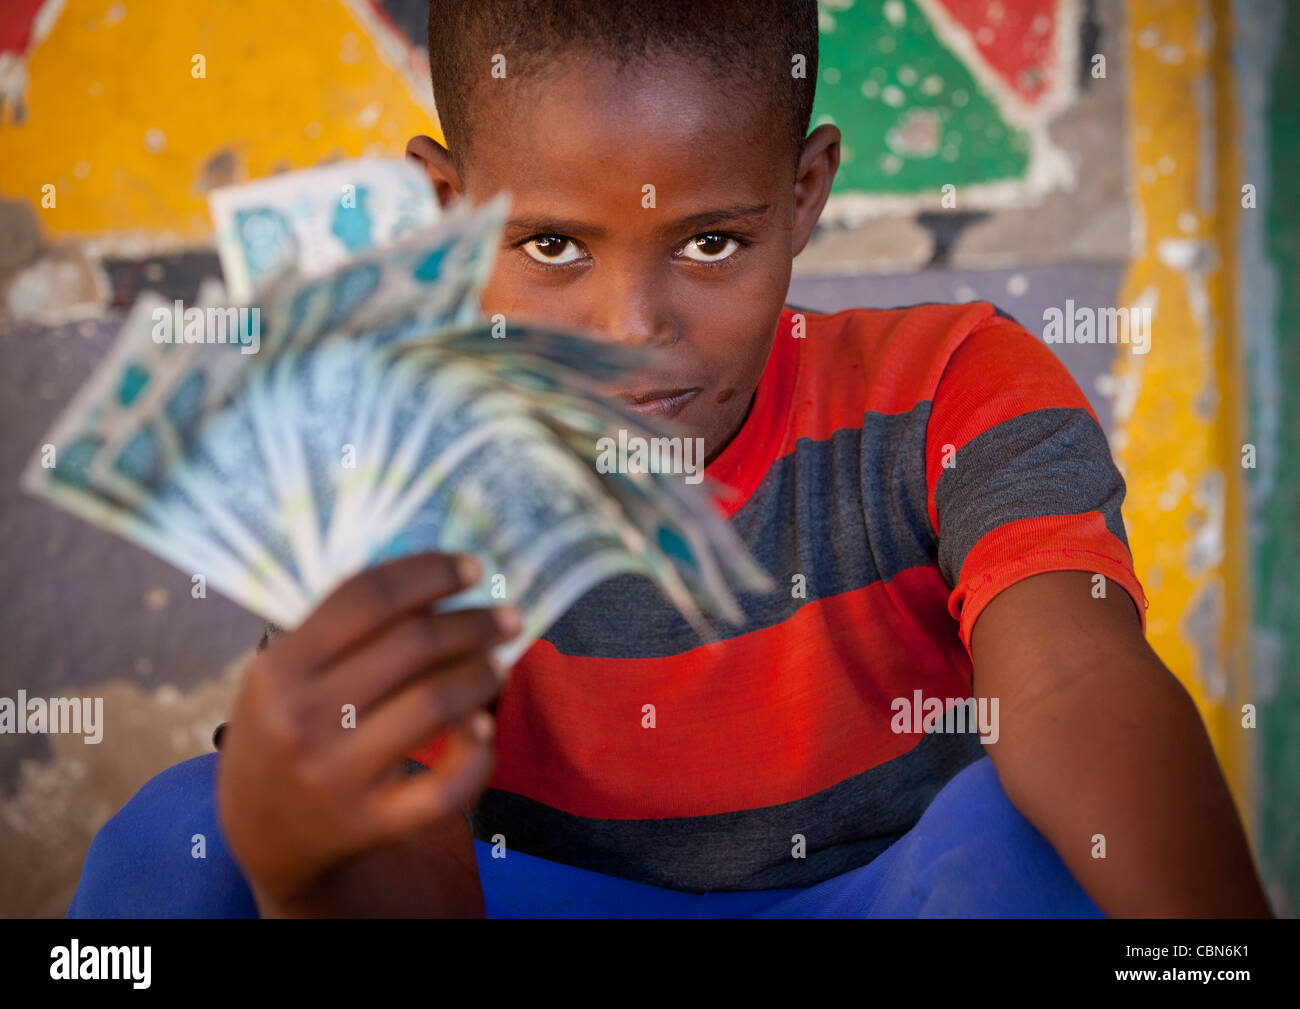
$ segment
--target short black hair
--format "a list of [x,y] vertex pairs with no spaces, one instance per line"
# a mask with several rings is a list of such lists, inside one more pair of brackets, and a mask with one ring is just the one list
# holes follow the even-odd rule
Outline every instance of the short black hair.
[[455,0],[429,0],[428,46],[434,95],[443,134],[459,171],[472,144],[469,105],[476,85],[490,80],[494,55],[504,55],[508,77],[535,76],[550,68],[555,58],[586,53],[611,57],[621,66],[660,52],[695,60],[706,73],[748,87],[750,106],[784,107],[796,165],[810,125],[817,75],[819,34],[816,0]]

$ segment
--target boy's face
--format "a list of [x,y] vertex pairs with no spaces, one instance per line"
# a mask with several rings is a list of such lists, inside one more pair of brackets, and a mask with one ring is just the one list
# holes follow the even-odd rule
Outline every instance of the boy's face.
[[425,136],[413,139],[407,151],[422,160],[444,206],[462,195],[477,205],[504,188],[514,196],[498,260],[481,300],[484,314],[575,327],[608,341],[663,348],[660,366],[620,390],[633,398],[651,397],[640,410],[675,419],[690,437],[702,437],[711,460],[740,428],[749,409],[788,289],[793,257],[805,246],[828,195],[838,162],[839,132],[832,126],[821,126],[810,135],[795,179],[781,109],[748,109],[720,83],[699,75],[688,61],[665,56],[618,72],[612,64],[558,60],[539,81],[486,80],[474,91],[473,138],[461,178],[443,147]]

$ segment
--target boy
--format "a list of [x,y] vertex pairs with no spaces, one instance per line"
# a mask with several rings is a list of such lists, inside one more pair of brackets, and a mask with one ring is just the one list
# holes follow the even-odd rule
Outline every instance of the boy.
[[[1269,914],[1236,812],[1191,699],[1145,643],[1145,599],[1132,567],[1120,511],[1125,489],[1095,416],[1077,386],[1046,346],[985,303],[818,314],[784,307],[793,258],[807,244],[838,168],[839,130],[824,124],[807,134],[818,62],[814,0],[627,5],[596,0],[434,0],[430,22],[431,67],[447,148],[424,136],[409,142],[444,204],[510,190],[515,202],[482,310],[576,326],[609,340],[666,348],[666,371],[623,392],[647,413],[672,417],[706,444],[708,475],[737,491],[726,514],[782,589],[772,598],[745,600],[748,625],[705,647],[641,578],[614,578],[580,600],[510,672],[493,668],[486,652],[520,627],[511,609],[428,616],[428,604],[484,574],[464,558],[413,557],[358,575],[252,662],[217,758],[198,758],[155,778],[95,839],[71,914],[1242,915]],[[927,699],[980,697],[980,733],[918,730]],[[161,812],[210,831],[206,869],[151,835]],[[358,728],[338,731],[339,704],[357,704]],[[433,773],[402,774],[405,755]]]

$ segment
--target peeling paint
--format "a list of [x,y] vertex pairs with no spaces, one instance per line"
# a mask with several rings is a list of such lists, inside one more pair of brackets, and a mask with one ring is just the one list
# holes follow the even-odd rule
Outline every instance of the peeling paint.
[[54,757],[48,761],[24,760],[12,795],[0,802],[0,850],[6,867],[23,866],[22,871],[0,872],[0,916],[63,917],[79,879],[81,863],[94,834],[152,776],[185,759],[212,751],[211,732],[228,716],[247,655],[230,664],[221,675],[184,694],[171,685],[150,691],[128,681],[107,681],[94,688],[104,699],[104,740],[93,747],[93,758],[77,736],[48,735]]
[[194,192],[205,196],[211,190],[235,183],[247,177],[247,173],[240,150],[230,147],[222,147],[200,164]]
[[1225,481],[1221,470],[1211,469],[1201,474],[1192,496],[1192,505],[1199,511],[1188,516],[1188,527],[1192,532],[1192,538],[1187,548],[1186,570],[1189,574],[1196,575],[1219,568],[1224,559],[1225,517]]
[[1227,696],[1227,678],[1224,671],[1222,657],[1224,644],[1221,630],[1224,618],[1224,593],[1222,582],[1216,578],[1201,584],[1184,612],[1180,629],[1185,639],[1196,653],[1195,674],[1200,691],[1211,701],[1218,702]]
[[[1239,803],[1249,810],[1248,757],[1239,733],[1230,731],[1228,659],[1246,638],[1239,605],[1247,584],[1231,550],[1228,502],[1233,480],[1240,481],[1239,450],[1223,425],[1236,417],[1238,396],[1232,363],[1239,335],[1225,314],[1231,301],[1235,246],[1224,230],[1220,137],[1233,133],[1231,78],[1226,78],[1227,6],[1220,1],[1134,0],[1129,9],[1130,86],[1127,102],[1131,124],[1129,157],[1135,253],[1117,303],[1134,304],[1140,295],[1156,301],[1150,354],[1118,356],[1110,385],[1132,397],[1130,410],[1116,412],[1112,445],[1129,489],[1124,508],[1132,523],[1130,541],[1136,569],[1151,602],[1147,639],[1196,700]],[[1249,679],[1248,664],[1242,661],[1241,678]],[[1181,480],[1191,493],[1176,492]]]

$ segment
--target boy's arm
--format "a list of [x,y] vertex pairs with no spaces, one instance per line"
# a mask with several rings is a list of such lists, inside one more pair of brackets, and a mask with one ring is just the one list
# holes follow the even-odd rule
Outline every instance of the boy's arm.
[[[1008,797],[1048,840],[1096,904],[1110,917],[1269,916],[1270,911],[1254,866],[1243,828],[1198,713],[1188,693],[1145,642],[1132,598],[1114,583],[1104,599],[1093,598],[1091,572],[1056,571],[1025,578],[997,594],[979,615],[971,632],[975,696],[998,698],[998,739],[987,747]],[[1105,858],[1092,858],[1096,834],[1105,836]]]

